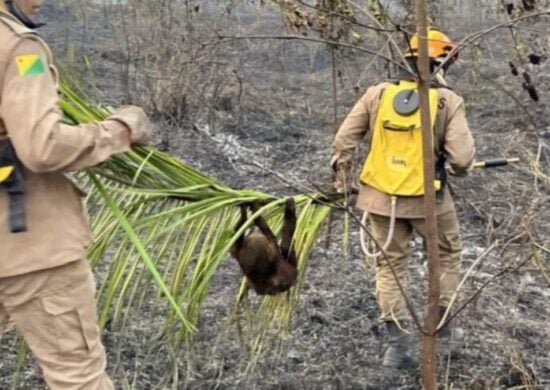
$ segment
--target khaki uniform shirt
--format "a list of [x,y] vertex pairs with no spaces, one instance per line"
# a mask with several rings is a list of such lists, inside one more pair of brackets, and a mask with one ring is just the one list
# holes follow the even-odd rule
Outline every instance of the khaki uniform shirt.
[[48,47],[36,34],[21,24],[12,15],[0,11],[0,139],[10,138],[18,157],[24,166],[25,186],[25,205],[27,232],[14,234],[10,232],[8,224],[8,197],[6,191],[0,188],[0,278],[56,267],[85,257],[85,247],[92,241],[87,216],[82,201],[83,192],[63,173],[96,165],[104,161],[113,154],[128,151],[130,147],[129,129],[122,123],[114,120],[77,126],[68,126],[60,123],[61,113],[58,107],[57,76]]
[[[474,159],[474,142],[467,123],[463,99],[448,88],[438,88],[439,100],[434,129],[435,135],[434,149],[436,157],[442,150],[447,156],[447,161],[455,173],[462,174],[471,169]],[[351,167],[354,151],[363,138],[368,134],[369,144],[372,136],[368,131],[374,127],[382,94],[389,83],[385,82],[368,89],[352,109],[337,132],[333,145],[332,167],[336,169],[340,167]],[[376,189],[362,184],[357,201],[357,207],[368,212],[385,216],[390,216],[390,196]],[[397,198],[396,217],[401,218],[422,218],[424,214],[423,196]],[[447,188],[443,199],[437,204],[437,213],[441,214],[454,210],[454,206],[451,195]]]

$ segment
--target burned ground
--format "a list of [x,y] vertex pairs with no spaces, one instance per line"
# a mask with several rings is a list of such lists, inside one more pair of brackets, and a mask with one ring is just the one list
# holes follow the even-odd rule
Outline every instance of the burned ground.
[[[260,358],[252,376],[245,376],[246,355],[235,325],[225,321],[231,309],[240,279],[239,266],[228,258],[214,278],[196,336],[192,362],[187,354],[180,355],[177,389],[419,389],[415,372],[390,375],[381,368],[382,343],[388,335],[377,320],[373,267],[365,261],[360,250],[358,228],[352,223],[348,251],[343,242],[343,215],[335,214],[329,248],[321,241],[312,256],[297,311],[283,349]],[[277,41],[260,44],[236,43],[226,59],[244,86],[241,100],[231,84],[215,98],[207,92],[208,101],[179,121],[156,115],[158,145],[200,170],[236,188],[252,188],[279,195],[286,195],[329,185],[330,144],[333,132],[330,51],[317,44]],[[523,162],[513,167],[473,172],[469,177],[452,180],[464,244],[464,270],[498,239],[499,246],[485,257],[468,281],[463,294],[466,298],[509,263],[527,259],[533,251],[532,240],[547,247],[550,234],[547,184],[534,180],[532,164],[541,143],[547,148],[540,169],[548,174],[548,139],[550,135],[550,109],[546,101],[550,84],[550,61],[529,67],[542,99],[535,104],[510,72],[509,59],[515,56],[509,36],[503,31],[485,38],[476,50],[467,51],[449,75],[450,84],[465,100],[479,159],[517,155]],[[550,389],[550,282],[532,260],[522,268],[493,282],[457,317],[457,324],[467,331],[466,344],[441,360],[441,381],[456,389],[477,389],[516,388],[531,383],[535,388]],[[66,69],[83,69],[78,56],[85,53],[102,100],[114,106],[128,102],[120,70],[125,56],[112,41],[115,36],[102,8],[87,9],[85,30],[80,12],[50,3],[43,14],[50,24],[42,32]],[[172,358],[165,347],[151,348],[156,330],[161,324],[153,297],[149,311],[143,313],[121,333],[107,329],[104,336],[109,355],[109,368],[120,389],[132,383],[136,389],[150,389],[162,381]],[[368,85],[386,77],[382,62],[362,74],[370,56],[340,51],[337,56],[340,121]],[[420,241],[414,243],[408,290],[418,310],[422,307],[425,275]],[[231,23],[263,22],[264,30],[279,31],[277,15],[253,8],[228,15]],[[0,388],[8,388],[15,364],[14,345],[3,341],[0,368]],[[20,388],[41,388],[34,363],[24,367]],[[462,25],[449,28],[457,37],[493,24],[485,19],[482,26]],[[548,249],[539,252],[539,263],[549,269]],[[196,16],[208,21],[209,15]]]

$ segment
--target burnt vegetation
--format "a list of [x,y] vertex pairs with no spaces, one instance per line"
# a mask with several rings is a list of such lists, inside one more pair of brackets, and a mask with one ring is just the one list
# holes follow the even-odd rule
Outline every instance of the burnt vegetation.
[[[49,23],[41,32],[50,43],[64,74],[70,75],[102,104],[114,106],[125,103],[140,104],[155,118],[157,146],[232,187],[257,189],[278,196],[319,191],[332,181],[328,158],[334,129],[369,85],[397,75],[401,61],[400,52],[414,29],[410,9],[412,1],[216,1],[135,1],[107,3],[68,0],[46,2],[43,18]],[[457,309],[465,305],[454,321],[466,331],[466,345],[450,354],[439,354],[440,384],[455,389],[544,389],[550,387],[550,305],[550,188],[550,109],[547,103],[550,83],[548,3],[544,0],[431,1],[430,18],[462,43],[458,62],[450,68],[447,81],[465,100],[469,123],[475,139],[478,160],[517,156],[521,162],[490,170],[475,169],[469,176],[451,181],[464,244],[463,271],[473,268],[461,289]],[[417,377],[406,374],[388,378],[380,369],[381,344],[389,337],[379,324],[372,264],[364,261],[359,244],[359,228],[356,221],[335,210],[330,235],[318,242],[302,281],[297,277],[292,242],[293,211],[288,207],[280,240],[260,217],[233,247],[234,261],[229,255],[213,279],[198,328],[188,348],[157,337],[164,313],[153,290],[144,300],[148,308],[120,327],[110,326],[104,333],[110,372],[119,388],[256,389],[418,389]],[[243,273],[258,294],[299,291],[298,298],[286,292],[267,299],[285,299],[297,304],[289,328],[265,325],[249,317],[240,338],[234,321],[228,321]],[[18,344],[12,332],[3,338],[0,388],[11,388],[14,372],[20,373],[18,389],[40,388],[40,378],[32,359],[18,371]],[[420,313],[425,298],[423,244],[417,236],[411,244],[410,279],[405,290]],[[259,330],[276,337],[258,347],[252,337]],[[243,304],[262,307],[264,297],[253,294]],[[259,209],[257,205],[243,210],[239,227]],[[99,286],[109,266],[98,267]],[[366,144],[357,156],[358,166],[364,157]],[[236,220],[230,220],[227,228],[234,232]]]

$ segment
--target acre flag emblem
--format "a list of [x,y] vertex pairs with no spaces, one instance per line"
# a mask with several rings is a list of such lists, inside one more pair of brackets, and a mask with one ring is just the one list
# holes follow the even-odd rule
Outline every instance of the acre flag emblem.
[[44,63],[40,56],[32,54],[34,55],[25,55],[17,56],[15,59],[18,71],[20,76],[31,76],[40,75],[45,73],[45,68]]

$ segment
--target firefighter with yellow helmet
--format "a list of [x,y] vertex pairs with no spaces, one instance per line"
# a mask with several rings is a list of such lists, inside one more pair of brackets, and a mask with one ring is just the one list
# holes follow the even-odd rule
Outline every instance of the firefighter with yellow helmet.
[[32,20],[42,4],[43,0],[0,0],[0,336],[7,322],[11,319],[37,359],[49,388],[53,390],[75,389],[92,390],[110,390],[114,387],[105,370],[106,360],[97,322],[94,279],[85,256],[85,248],[91,241],[91,234],[82,200],[83,193],[64,173],[93,166],[103,162],[114,154],[129,151],[132,145],[147,143],[151,133],[149,122],[142,109],[130,106],[119,109],[106,121],[78,126],[62,125],[57,93],[57,76],[49,48],[34,31],[37,26]]
[[[411,337],[403,329],[407,328],[408,314],[405,303],[388,261],[392,264],[400,283],[406,285],[407,264],[410,251],[409,245],[414,230],[424,238],[425,231],[423,191],[424,187],[419,99],[414,75],[404,74],[396,80],[384,82],[368,88],[344,120],[334,139],[331,165],[336,174],[335,188],[348,193],[357,179],[351,176],[354,151],[365,136],[370,147],[359,177],[360,188],[356,206],[364,212],[363,222],[368,223],[375,239],[382,247],[387,259],[382,254],[365,243],[366,237],[362,232],[362,243],[365,253],[375,259],[376,277],[376,297],[381,311],[380,320],[386,324],[391,339],[383,357],[383,366],[396,368],[407,367],[412,361]],[[430,87],[430,108],[434,139],[434,151],[437,161],[436,172],[438,240],[441,277],[440,314],[444,313],[459,283],[461,256],[461,245],[458,222],[451,194],[446,187],[446,170],[461,176],[472,168],[474,160],[474,142],[467,123],[463,99],[450,89],[445,82],[444,75],[449,65],[457,59],[452,52],[456,45],[441,31],[431,28],[428,35],[429,55],[432,72],[447,60],[435,76]],[[418,36],[413,36],[404,54],[412,70],[416,68],[418,48]],[[448,326],[439,334],[446,340],[459,333]]]

